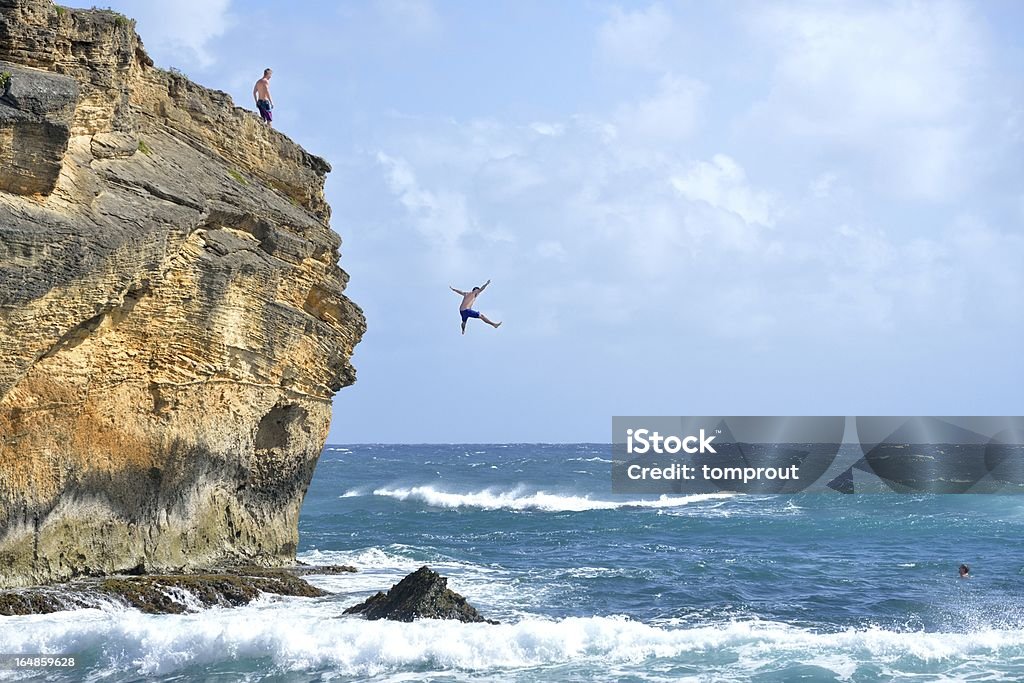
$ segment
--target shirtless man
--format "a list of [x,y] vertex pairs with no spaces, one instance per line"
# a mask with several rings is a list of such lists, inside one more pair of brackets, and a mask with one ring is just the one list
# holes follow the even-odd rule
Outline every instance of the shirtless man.
[[497,329],[503,323],[499,322],[495,323],[482,314],[472,309],[472,306],[477,298],[490,283],[489,279],[483,286],[475,287],[469,292],[458,290],[450,286],[451,290],[464,297],[460,305],[460,313],[462,320],[461,326],[462,334],[465,334],[467,322],[469,318],[477,318]]
[[269,87],[269,81],[272,75],[272,70],[268,68],[264,70],[263,78],[257,81],[254,87],[253,94],[257,108],[261,115],[263,121],[267,126],[272,126],[272,116],[273,102]]

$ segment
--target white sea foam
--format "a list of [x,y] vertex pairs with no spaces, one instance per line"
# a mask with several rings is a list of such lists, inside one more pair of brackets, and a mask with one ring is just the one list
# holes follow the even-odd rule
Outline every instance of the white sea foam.
[[312,565],[352,565],[361,571],[377,569],[412,571],[425,564],[451,566],[464,566],[447,556],[434,552],[428,552],[408,546],[395,544],[384,548],[370,547],[344,551],[336,550],[309,550],[298,555],[297,560]]
[[518,511],[533,510],[552,512],[578,512],[596,510],[614,510],[626,508],[672,508],[705,501],[731,497],[735,494],[723,493],[701,494],[678,496],[663,495],[656,499],[609,500],[595,499],[588,496],[569,495],[536,491],[530,492],[525,487],[503,490],[492,488],[468,492],[446,492],[429,485],[404,488],[379,488],[373,491],[373,495],[393,498],[401,501],[416,500],[436,507],[453,508],[470,507],[491,510],[505,509]]
[[534,618],[496,626],[425,620],[407,624],[338,616],[330,602],[291,599],[232,609],[215,609],[192,615],[154,616],[133,612],[114,613],[97,610],[6,619],[0,632],[0,652],[46,651],[87,653],[100,659],[96,668],[144,677],[168,675],[185,668],[269,657],[278,671],[331,671],[334,675],[365,676],[414,671],[509,672],[526,668],[572,663],[598,671],[634,665],[642,672],[645,663],[656,658],[701,662],[702,668],[732,675],[802,662],[816,664],[848,677],[862,662],[891,675],[918,671],[923,665],[966,666],[979,670],[1018,665],[1024,660],[1024,631],[993,630],[962,634],[893,632],[875,628],[823,634],[777,622],[749,621],[685,628],[659,627],[617,617],[568,618],[557,620]]

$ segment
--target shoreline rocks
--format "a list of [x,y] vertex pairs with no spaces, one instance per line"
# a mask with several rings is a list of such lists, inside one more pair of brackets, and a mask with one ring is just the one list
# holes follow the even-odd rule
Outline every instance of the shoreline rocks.
[[[302,577],[317,575],[333,576],[357,572],[357,568],[347,565],[300,565],[285,568],[239,567],[218,569],[208,572],[180,574],[123,574],[82,578],[66,583],[0,590],[0,625],[3,617],[42,614],[81,609],[114,607],[137,610],[147,614],[187,614],[214,607],[236,607],[246,605],[264,594],[313,598],[327,596],[331,593],[309,583]],[[418,619],[456,620],[466,623],[499,624],[494,620],[484,618],[463,596],[447,588],[447,579],[424,565],[391,587],[344,611],[345,615],[360,615],[369,620],[383,619],[408,623]]]
[[304,575],[349,573],[357,570],[346,566],[326,566],[277,569],[253,568],[227,569],[206,573],[184,574],[122,575],[78,580],[70,583],[0,591],[0,616],[43,614],[76,609],[93,608],[114,603],[149,614],[182,614],[206,608],[242,606],[264,594],[298,597],[321,597],[331,594],[299,578]]
[[315,566],[301,564],[290,571],[298,576],[317,575],[336,575],[348,573],[354,573],[358,571],[356,568],[350,565],[327,565]]

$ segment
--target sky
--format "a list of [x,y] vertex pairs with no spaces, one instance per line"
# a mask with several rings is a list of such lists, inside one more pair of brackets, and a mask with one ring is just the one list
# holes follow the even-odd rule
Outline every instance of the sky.
[[[133,18],[153,59],[251,107],[251,86],[269,65],[277,128],[334,165],[326,186],[335,228],[343,237],[341,266],[352,276],[347,294],[365,310],[369,328],[353,359],[359,379],[337,395],[329,442],[601,442],[610,439],[612,415],[1024,415],[1024,55],[1024,5],[1013,0],[901,2],[662,2],[393,0],[268,2],[261,0],[105,1]],[[469,288],[493,280],[476,307],[503,325],[498,331],[472,320],[465,338],[459,335],[458,298],[447,287]]]

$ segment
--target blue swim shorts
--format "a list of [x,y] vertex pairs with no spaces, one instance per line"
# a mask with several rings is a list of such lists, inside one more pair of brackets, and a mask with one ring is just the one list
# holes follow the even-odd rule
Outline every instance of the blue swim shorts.
[[480,313],[472,309],[463,309],[459,311],[463,322],[466,322],[468,318],[480,318]]
[[268,122],[272,122],[273,118],[272,111],[272,106],[269,100],[257,100],[257,107],[264,121]]

